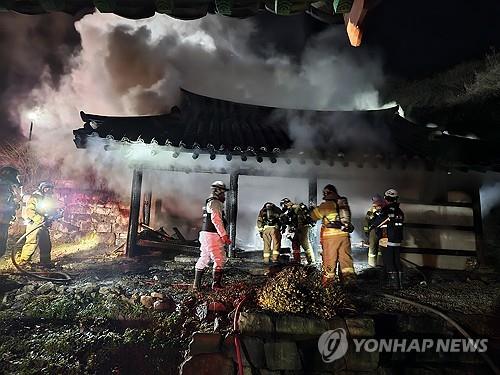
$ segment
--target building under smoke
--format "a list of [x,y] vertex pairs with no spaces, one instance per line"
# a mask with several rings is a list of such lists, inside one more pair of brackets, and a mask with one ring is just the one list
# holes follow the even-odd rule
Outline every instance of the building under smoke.
[[[142,221],[154,225],[162,221],[162,198],[169,197],[168,184],[159,182],[163,179],[178,180],[183,171],[192,174],[180,178],[184,187],[177,186],[177,195],[189,194],[195,185],[192,201],[201,208],[210,180],[220,178],[228,180],[231,189],[227,207],[233,246],[245,249],[260,249],[255,229],[255,219],[262,204],[288,196],[298,201],[316,203],[319,189],[326,183],[334,183],[342,195],[349,197],[355,223],[359,229],[371,196],[393,186],[399,190],[407,217],[404,257],[418,264],[445,268],[462,269],[476,257],[482,258],[481,245],[480,172],[500,169],[500,161],[494,158],[493,145],[484,141],[451,136],[431,128],[411,123],[398,115],[397,107],[374,111],[309,111],[289,110],[230,102],[182,91],[181,104],[164,115],[136,117],[108,117],[81,113],[84,127],[74,131],[76,147],[81,148],[103,148],[124,158],[134,171],[128,245],[130,255],[138,244],[137,235],[142,205]],[[188,222],[188,229],[197,229],[194,215]],[[360,242],[363,236],[359,230],[353,234],[354,242]],[[146,182],[142,194],[143,176]]]

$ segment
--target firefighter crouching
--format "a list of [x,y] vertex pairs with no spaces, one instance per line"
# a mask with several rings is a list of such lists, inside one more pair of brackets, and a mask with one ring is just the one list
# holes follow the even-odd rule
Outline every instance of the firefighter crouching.
[[372,206],[367,212],[365,217],[364,230],[365,235],[368,239],[369,248],[368,251],[368,264],[372,267],[376,267],[378,263],[377,258],[379,251],[379,239],[380,241],[379,231],[374,228],[370,228],[373,221],[380,213],[382,208],[386,205],[386,201],[378,194],[372,197]]
[[16,220],[16,210],[20,207],[19,203],[22,198],[22,185],[19,176],[20,174],[18,170],[12,167],[4,167],[0,169],[0,257],[4,256],[7,246],[8,234],[9,226]]
[[308,264],[311,264],[315,262],[315,258],[312,246],[309,239],[309,235],[310,229],[314,222],[312,220],[310,216],[308,207],[304,203],[297,204],[293,203],[289,198],[283,198],[280,203],[283,211],[283,222],[288,228],[288,233],[292,236],[291,240],[292,246],[293,262],[301,263],[300,250],[301,246],[304,250]]
[[324,187],[323,192],[323,201],[319,206],[312,209],[311,214],[311,218],[315,221],[322,220],[322,225],[320,235],[320,241],[322,246],[323,270],[322,284],[325,286],[332,285],[335,279],[337,263],[339,263],[339,277],[341,282],[350,282],[355,276],[351,249],[350,234],[354,228],[351,223],[351,215],[349,206],[346,198],[338,195],[337,190],[334,185],[329,184]]
[[50,182],[40,182],[37,190],[32,194],[28,200],[26,208],[26,214],[28,222],[26,229],[26,241],[21,252],[20,265],[29,265],[33,255],[38,247],[40,252],[40,267],[52,268],[51,255],[52,244],[51,243],[49,230],[50,226],[55,219],[59,218],[62,212],[57,209],[57,201],[53,198],[54,188],[54,184]]
[[203,211],[203,218],[202,227],[199,235],[200,247],[200,256],[195,266],[195,277],[193,285],[193,290],[201,290],[202,278],[205,269],[211,260],[213,261],[213,278],[212,289],[218,289],[223,288],[221,284],[225,259],[225,250],[224,246],[232,244],[226,231],[226,222],[224,216],[224,212],[225,192],[228,190],[222,181],[214,181],[211,186],[211,195],[206,201]]
[[274,262],[278,261],[281,244],[281,228],[280,223],[282,211],[274,204],[270,202],[267,202],[260,211],[257,220],[257,228],[260,235],[263,240],[264,249],[263,254],[263,259],[264,263]]
[[397,190],[390,189],[385,192],[384,197],[387,203],[381,210],[379,215],[372,221],[371,228],[375,228],[379,233],[381,245],[387,245],[381,247],[387,282],[387,287],[393,289],[397,288],[401,289],[403,285],[403,277],[400,259],[400,253],[401,243],[403,239],[404,214],[399,205],[399,196]]

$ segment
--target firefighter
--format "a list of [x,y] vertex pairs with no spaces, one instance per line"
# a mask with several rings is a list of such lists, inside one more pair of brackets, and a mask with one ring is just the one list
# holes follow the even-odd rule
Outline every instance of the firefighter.
[[40,252],[40,266],[44,268],[52,268],[53,264],[51,261],[51,249],[52,247],[49,230],[51,223],[56,219],[59,212],[57,208],[57,202],[53,196],[54,190],[54,184],[48,181],[44,181],[39,184],[37,189],[29,198],[26,207],[26,214],[28,222],[26,229],[26,240],[21,252],[21,264],[29,265],[33,255],[38,247]]
[[292,236],[291,238],[293,258],[294,262],[301,263],[300,252],[300,248],[302,247],[306,255],[307,262],[309,265],[315,262],[315,258],[312,246],[309,239],[310,228],[314,223],[311,218],[309,212],[309,208],[304,203],[296,204],[292,202],[289,198],[283,198],[280,203],[283,211],[282,222],[288,227],[288,233]]
[[16,168],[10,167],[2,167],[0,170],[0,258],[5,254],[7,245],[9,227],[16,219],[16,212],[20,205],[19,203],[22,198],[22,185],[20,181],[19,172]]
[[232,244],[226,231],[226,221],[224,215],[225,192],[228,191],[225,184],[221,181],[216,181],[211,184],[211,195],[206,200],[203,210],[203,219],[202,226],[199,237],[200,245],[200,256],[195,266],[195,277],[193,285],[194,290],[201,290],[202,277],[205,270],[211,259],[213,262],[213,278],[212,289],[218,289],[223,288],[221,284],[225,259],[225,250],[224,246]]
[[281,219],[282,211],[274,204],[270,202],[267,202],[260,211],[257,220],[257,228],[260,235],[263,240],[264,245],[263,258],[264,263],[269,263],[270,259],[273,263],[278,261],[281,244]]
[[323,201],[319,206],[312,209],[311,214],[311,218],[315,221],[322,220],[322,225],[320,235],[320,240],[322,247],[323,273],[322,282],[324,286],[330,285],[335,281],[337,263],[339,263],[339,277],[341,282],[347,283],[355,277],[351,248],[350,235],[354,229],[351,223],[351,214],[347,198],[339,196],[335,186],[329,184],[324,187],[323,192]]
[[365,224],[363,228],[365,235],[368,239],[369,246],[368,253],[368,264],[372,267],[377,267],[377,258],[379,250],[379,242],[380,238],[379,233],[375,228],[370,228],[374,218],[380,214],[382,208],[385,206],[386,202],[383,197],[377,194],[372,197],[372,204],[371,208],[367,212],[365,218]]
[[387,287],[392,288],[402,288],[402,272],[400,260],[400,253],[401,243],[403,239],[404,215],[403,211],[399,208],[399,193],[394,189],[389,189],[384,194],[384,198],[387,203],[381,210],[379,215],[372,221],[371,228],[377,228],[382,238],[386,237],[387,246],[382,250],[382,254],[387,280]]

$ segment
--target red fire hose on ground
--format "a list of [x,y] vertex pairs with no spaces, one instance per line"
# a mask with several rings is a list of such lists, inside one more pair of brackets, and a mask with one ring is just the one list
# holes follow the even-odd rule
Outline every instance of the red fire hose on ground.
[[243,375],[244,373],[243,362],[241,352],[241,346],[240,337],[239,326],[238,322],[242,306],[246,300],[247,300],[248,296],[244,296],[238,304],[236,308],[235,313],[233,324],[234,336],[234,341],[236,356],[238,367],[238,375]]
[[[40,280],[65,283],[69,282],[73,279],[67,274],[62,272],[32,272],[24,269],[17,263],[16,258],[16,248],[12,246],[11,255],[11,259],[13,264],[18,271],[30,277]],[[19,244],[22,241],[30,234],[36,230],[42,227],[46,223],[42,223],[30,231],[25,234],[16,241],[15,245]],[[61,277],[50,277],[45,275],[57,275]]]

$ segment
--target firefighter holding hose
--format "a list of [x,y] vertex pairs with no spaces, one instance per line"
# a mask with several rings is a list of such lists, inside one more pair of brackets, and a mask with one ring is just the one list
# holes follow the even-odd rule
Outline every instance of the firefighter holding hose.
[[10,226],[16,219],[16,210],[20,207],[19,203],[22,198],[22,185],[20,179],[20,173],[16,168],[10,167],[2,167],[0,170],[0,257],[4,256],[6,251],[8,236],[8,231]]
[[32,194],[28,200],[26,208],[26,214],[28,222],[26,230],[26,241],[21,251],[20,266],[29,266],[33,255],[38,247],[40,254],[40,266],[43,268],[53,268],[54,266],[51,260],[51,251],[52,247],[49,229],[53,221],[57,219],[61,216],[62,212],[57,206],[57,202],[53,196],[54,190],[54,183],[43,180],[39,185],[37,190]]

